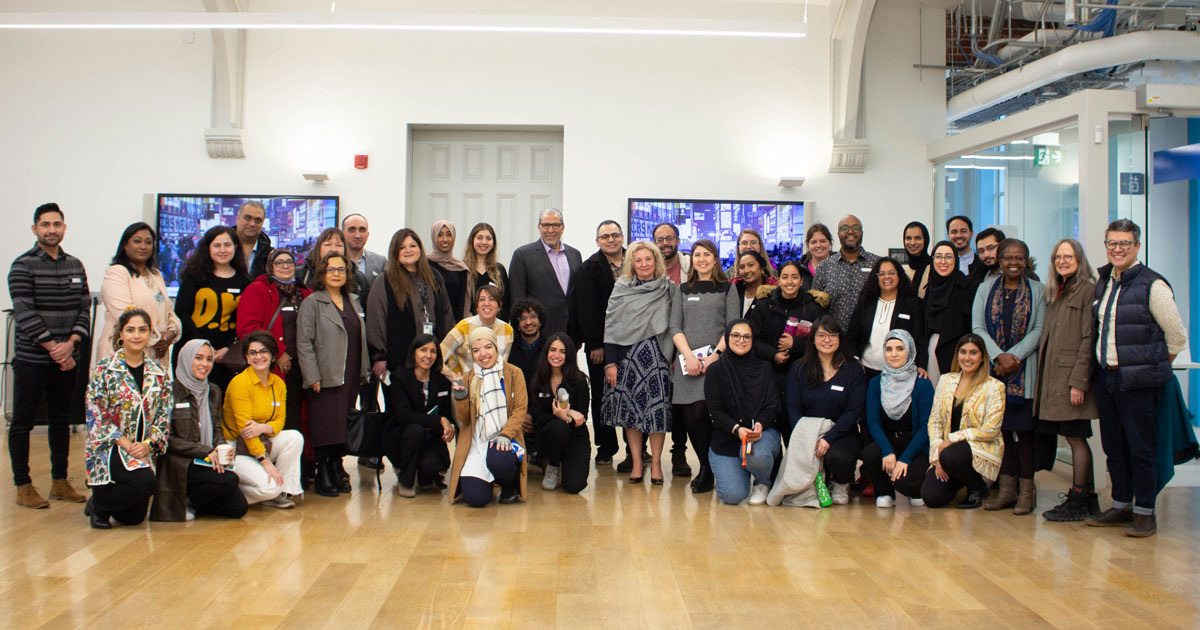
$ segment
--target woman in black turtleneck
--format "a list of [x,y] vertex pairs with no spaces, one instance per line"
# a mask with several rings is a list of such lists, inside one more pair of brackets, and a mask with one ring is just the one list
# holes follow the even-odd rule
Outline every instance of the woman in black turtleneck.
[[959,338],[971,330],[971,313],[974,295],[970,282],[958,268],[957,255],[953,246],[949,241],[942,241],[933,246],[931,271],[925,297],[925,324],[931,350],[928,372],[932,381],[936,383],[939,375],[950,371],[955,346]]

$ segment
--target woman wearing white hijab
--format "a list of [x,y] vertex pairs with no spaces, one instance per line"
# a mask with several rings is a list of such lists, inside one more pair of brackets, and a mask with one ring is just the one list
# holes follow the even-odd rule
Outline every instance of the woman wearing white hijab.
[[885,365],[881,374],[870,381],[867,390],[866,416],[872,442],[865,446],[861,454],[863,472],[873,481],[877,507],[886,508],[894,507],[896,490],[909,497],[911,505],[922,505],[921,488],[928,466],[929,435],[926,429],[933,404],[934,388],[928,379],[918,376],[916,362],[916,345],[910,333],[897,329],[887,333],[884,340]]
[[503,362],[496,335],[490,328],[479,327],[471,332],[468,339],[476,369],[470,372],[466,386],[467,398],[457,401],[456,414],[461,424],[457,439],[449,487],[451,503],[463,498],[471,507],[484,507],[493,500],[493,484],[499,484],[501,489],[499,502],[505,504],[515,503],[525,498],[527,465],[522,427],[528,405],[525,379],[521,370]]
[[214,361],[214,349],[206,339],[192,339],[183,346],[178,355],[175,381],[173,385],[174,406],[169,429],[166,453],[158,468],[158,486],[150,516],[153,521],[190,521],[198,513],[241,519],[247,511],[248,505],[240,489],[237,475],[226,468],[216,449],[217,445],[226,444],[221,432],[223,395],[219,387],[210,384],[207,378]]

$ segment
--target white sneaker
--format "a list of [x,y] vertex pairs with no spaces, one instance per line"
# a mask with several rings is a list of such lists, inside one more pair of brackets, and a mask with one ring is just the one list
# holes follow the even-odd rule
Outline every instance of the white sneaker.
[[846,505],[849,501],[849,483],[830,483],[830,491],[833,504],[840,505]]
[[770,489],[769,486],[762,484],[755,484],[752,490],[748,501],[749,505],[765,505]]
[[911,507],[924,507],[925,503],[922,498],[916,497],[909,497],[909,503]]
[[196,517],[196,512],[190,507],[186,509],[185,521],[193,521]]
[[290,509],[295,507],[295,503],[288,498],[286,494],[282,493],[271,499],[264,501],[262,505],[278,509]]
[[894,497],[884,495],[876,497],[875,502],[877,508],[893,508],[895,504],[895,500]]
[[547,465],[542,482],[542,489],[548,491],[556,490],[559,486],[560,472],[560,466]]

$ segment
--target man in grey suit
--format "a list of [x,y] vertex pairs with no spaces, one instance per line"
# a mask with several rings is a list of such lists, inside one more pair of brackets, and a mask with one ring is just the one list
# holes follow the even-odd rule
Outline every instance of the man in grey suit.
[[571,292],[571,280],[582,263],[581,252],[561,242],[564,227],[563,216],[560,210],[548,207],[540,213],[538,227],[541,238],[514,251],[509,268],[512,301],[517,301],[527,297],[536,299],[544,306],[546,317],[542,331],[544,335],[568,331],[569,314],[568,299]]

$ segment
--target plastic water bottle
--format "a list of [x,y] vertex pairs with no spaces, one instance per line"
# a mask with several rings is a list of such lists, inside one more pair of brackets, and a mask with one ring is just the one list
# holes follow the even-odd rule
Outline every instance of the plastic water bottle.
[[823,472],[817,475],[815,482],[815,486],[820,507],[829,507],[832,503],[832,498],[824,479],[824,475]]
[[563,409],[570,409],[570,394],[565,388],[559,387],[556,393],[558,406]]

